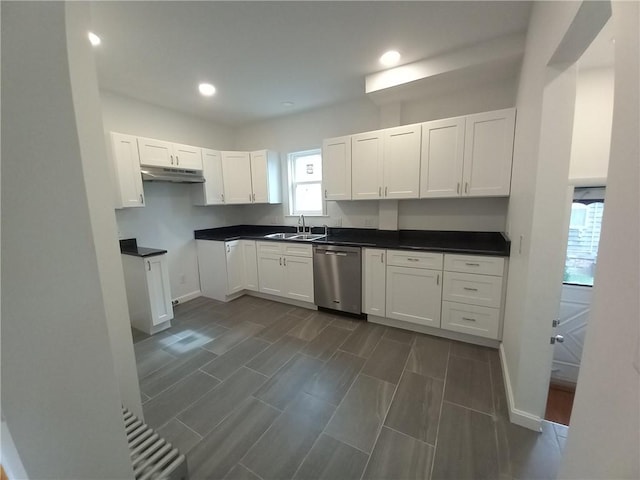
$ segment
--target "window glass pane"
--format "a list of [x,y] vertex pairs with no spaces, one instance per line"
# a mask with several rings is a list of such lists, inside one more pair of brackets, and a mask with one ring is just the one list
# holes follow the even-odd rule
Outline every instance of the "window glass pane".
[[295,212],[305,212],[322,214],[322,205],[321,186],[320,182],[315,184],[304,184],[295,186],[294,198]]
[[321,156],[317,153],[312,155],[298,156],[294,159],[294,182],[321,181],[322,177],[322,169]]
[[565,283],[593,286],[593,279],[597,258],[604,204],[603,202],[595,202],[587,204],[575,201],[572,207],[564,279]]

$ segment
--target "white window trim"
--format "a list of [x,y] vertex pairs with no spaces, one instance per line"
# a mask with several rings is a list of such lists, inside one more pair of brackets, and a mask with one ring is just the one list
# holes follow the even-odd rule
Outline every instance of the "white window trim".
[[318,154],[322,157],[322,152],[320,147],[306,150],[302,150],[288,153],[287,158],[287,168],[288,176],[287,180],[288,198],[288,215],[285,216],[297,217],[300,215],[304,215],[310,217],[327,217],[326,201],[322,198],[322,209],[320,212],[316,211],[303,211],[295,212],[294,191],[294,186],[296,185],[313,184],[320,183],[321,189],[322,192],[322,179],[319,181],[308,181],[294,182],[294,160],[297,158],[302,156]]

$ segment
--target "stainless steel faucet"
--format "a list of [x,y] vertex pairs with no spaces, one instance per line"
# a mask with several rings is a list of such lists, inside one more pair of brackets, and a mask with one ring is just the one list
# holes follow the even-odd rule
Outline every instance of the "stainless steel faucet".
[[[299,217],[298,222],[298,228],[297,226],[298,233],[303,232],[304,234],[306,229],[304,216],[302,213]],[[302,230],[300,230],[300,225],[302,225]]]
[[324,230],[324,235],[325,237],[328,236],[328,226],[327,224],[323,224]]

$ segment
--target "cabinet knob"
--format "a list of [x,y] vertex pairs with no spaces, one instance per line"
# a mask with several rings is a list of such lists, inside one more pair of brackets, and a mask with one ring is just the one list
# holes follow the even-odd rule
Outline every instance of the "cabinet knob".
[[176,165],[179,165],[179,158],[176,154]]
[[382,195],[382,187],[379,187],[379,197],[383,196]]
[[388,194],[388,187],[385,187],[385,198]]
[[252,196],[252,201],[255,202],[255,193],[253,193]]
[[251,204],[252,200],[252,195],[250,192],[249,197],[249,201]]
[[282,257],[280,257],[279,260],[279,265],[282,266]]
[[224,202],[224,193],[222,193],[221,196],[221,201]]
[[438,286],[440,283],[440,276],[441,275],[437,274],[436,283]]
[[170,155],[170,160],[172,166],[174,162],[173,161],[173,155]]
[[283,260],[283,264],[286,268],[286,257],[284,257]]
[[140,203],[143,204],[144,204],[144,201],[143,194],[140,194]]

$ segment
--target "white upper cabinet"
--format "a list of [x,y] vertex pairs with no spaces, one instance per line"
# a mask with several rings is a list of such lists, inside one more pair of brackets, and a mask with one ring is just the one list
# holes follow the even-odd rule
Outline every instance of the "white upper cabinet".
[[222,156],[223,181],[225,196],[225,204],[244,204],[252,202],[253,195],[251,183],[251,168],[249,152],[223,151]]
[[324,198],[327,200],[350,200],[352,197],[352,177],[351,136],[345,136],[331,139],[325,139],[322,146],[323,178],[323,184]]
[[422,124],[421,174],[420,183],[420,198],[453,197],[460,196],[462,189],[462,182],[464,155],[465,117],[458,117],[449,119],[433,121]]
[[222,156],[220,151],[206,149],[202,149],[203,171],[203,175],[205,182],[201,184],[197,184],[193,186],[193,199],[195,205],[216,205],[223,204],[225,200],[224,195],[223,175],[222,164]]
[[137,207],[144,207],[144,199],[139,157],[138,148],[135,136],[128,135],[111,132],[111,143],[113,160],[117,179],[117,185],[116,208]]
[[466,116],[466,124],[463,181],[465,196],[508,196],[510,192],[511,174],[515,121],[515,108],[501,110]]
[[168,142],[160,140],[141,137],[137,137],[140,156],[140,164],[146,166],[169,167],[202,170],[202,163],[201,148]]
[[250,153],[251,177],[252,194],[251,203],[281,203],[280,175],[280,163],[278,153],[266,150],[255,151]]
[[383,144],[383,197],[393,199],[418,198],[419,194],[420,168],[421,128],[420,124],[384,129]]
[[383,135],[382,131],[376,131],[353,135],[352,138],[352,199],[356,200],[367,199],[380,199],[382,195],[383,149]]

